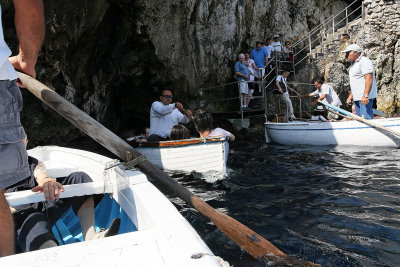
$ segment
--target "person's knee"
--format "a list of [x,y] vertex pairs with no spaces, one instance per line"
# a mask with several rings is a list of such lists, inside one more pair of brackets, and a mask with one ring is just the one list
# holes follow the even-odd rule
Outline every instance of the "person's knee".
[[75,172],[73,173],[72,173],[67,177],[72,181],[69,183],[73,184],[88,183],[93,181],[90,177],[89,175],[84,172]]

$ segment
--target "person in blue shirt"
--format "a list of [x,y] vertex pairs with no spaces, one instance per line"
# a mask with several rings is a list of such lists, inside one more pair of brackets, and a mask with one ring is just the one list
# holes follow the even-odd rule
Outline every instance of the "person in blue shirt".
[[249,93],[248,83],[245,81],[249,81],[250,77],[250,72],[245,64],[245,56],[242,52],[240,55],[239,53],[239,61],[236,62],[234,67],[235,71],[235,75],[237,79],[240,97],[241,104],[241,108],[244,110],[248,109],[248,105],[250,101],[250,97],[248,97]]
[[[263,44],[259,41],[258,41],[256,43],[256,48],[252,50],[250,57],[250,58],[254,60],[257,68],[255,69],[259,72],[258,75],[259,76],[263,77],[265,73],[265,68],[268,64],[268,55],[269,57],[268,51],[265,47],[263,50],[262,45]],[[259,89],[260,92],[261,90],[261,83],[258,83]]]

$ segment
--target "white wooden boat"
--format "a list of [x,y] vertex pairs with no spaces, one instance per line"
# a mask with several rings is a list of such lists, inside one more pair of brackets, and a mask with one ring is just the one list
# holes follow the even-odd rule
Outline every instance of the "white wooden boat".
[[[386,131],[376,128],[354,120],[326,122],[308,120],[310,121],[296,121],[283,123],[269,122],[265,122],[265,134],[267,143],[271,142],[286,145],[342,145],[363,146],[400,147],[400,139]],[[387,118],[383,119],[374,119],[373,122],[387,128],[400,132],[400,118]]]
[[[84,171],[92,177],[93,183],[65,186],[65,192],[61,193],[61,197],[97,194],[106,194],[96,209],[96,225],[99,217],[104,218],[109,221],[114,216],[121,217],[121,223],[120,234],[106,238],[83,242],[71,242],[67,245],[0,258],[0,266],[67,266],[201,266],[221,266],[218,260],[189,223],[185,220],[165,196],[149,182],[144,174],[137,170],[126,170],[124,166],[116,161],[100,155],[80,150],[52,146],[38,147],[29,151],[30,155],[44,162],[47,166],[49,175],[55,177],[65,176],[75,171]],[[43,194],[29,191],[24,191],[7,194],[7,199],[12,206],[35,202],[44,201]],[[58,234],[62,235],[62,226],[58,227],[59,220],[53,228],[57,226]],[[101,205],[105,199],[112,201],[112,205]],[[63,235],[60,241],[68,241],[72,237]],[[69,222],[64,221],[70,216],[63,216],[63,224],[68,227]],[[76,240],[80,234],[74,236],[73,230],[69,229]]]
[[229,149],[229,144],[226,137],[214,137],[210,138],[196,138],[181,140],[164,141],[151,143],[143,142],[132,142],[131,144],[141,153],[145,155],[148,160],[160,168],[165,170],[190,172],[195,171],[201,173],[212,171],[221,172],[225,175]]

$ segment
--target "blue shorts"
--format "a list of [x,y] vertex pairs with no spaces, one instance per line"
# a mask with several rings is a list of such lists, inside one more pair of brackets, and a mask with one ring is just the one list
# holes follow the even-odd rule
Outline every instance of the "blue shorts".
[[26,149],[23,140],[26,137],[25,132],[20,122],[20,112],[22,108],[22,95],[16,81],[2,80],[0,82],[0,163],[0,190],[18,182],[30,175]]
[[369,102],[365,105],[362,104],[361,101],[362,100],[354,101],[356,114],[357,115],[361,117],[364,117],[364,119],[373,119],[374,115],[373,116],[373,111],[372,107],[373,105],[374,99],[369,99]]

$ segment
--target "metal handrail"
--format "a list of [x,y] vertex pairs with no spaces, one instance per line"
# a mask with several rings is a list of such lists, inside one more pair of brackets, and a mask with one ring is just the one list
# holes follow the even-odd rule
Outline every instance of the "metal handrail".
[[[293,44],[292,47],[294,47],[298,45],[299,43],[308,38],[308,35],[312,35],[313,34],[321,28],[329,23],[342,13],[342,12],[347,10],[350,7],[357,2],[359,1],[355,0],[344,9],[339,12],[335,15],[333,15],[326,21],[319,24],[313,29],[305,36],[300,39]],[[349,14],[347,17],[350,16]]]

